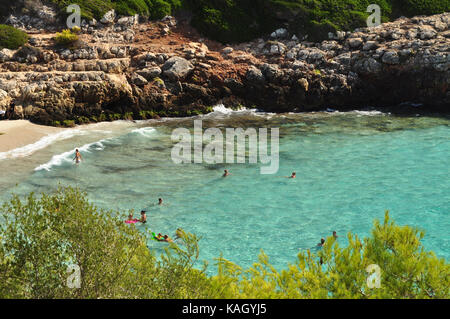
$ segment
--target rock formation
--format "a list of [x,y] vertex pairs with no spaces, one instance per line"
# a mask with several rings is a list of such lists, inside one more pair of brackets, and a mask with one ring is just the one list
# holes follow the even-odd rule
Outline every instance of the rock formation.
[[[284,29],[275,30],[268,38],[226,47],[202,38],[187,26],[179,25],[173,17],[166,17],[160,21],[138,24],[139,17],[116,17],[115,12],[108,12],[100,22],[95,21],[83,22],[80,40],[71,48],[57,47],[52,39],[55,35],[44,25],[20,24],[24,17],[9,17],[8,22],[29,32],[31,37],[29,43],[18,50],[0,49],[0,109],[4,109],[11,100],[17,104],[15,117],[23,117],[39,123],[57,125],[114,119],[119,115],[125,118],[147,118],[159,115],[171,116],[191,115],[207,111],[215,104],[221,102],[229,106],[250,106],[273,112],[323,110],[327,109],[348,110],[368,107],[387,108],[394,111],[404,109],[404,105],[415,105],[414,111],[448,113],[450,109],[450,13],[426,17],[404,18],[376,27],[329,35],[329,40],[318,43],[302,41]],[[53,14],[46,9],[45,16],[52,21]]]

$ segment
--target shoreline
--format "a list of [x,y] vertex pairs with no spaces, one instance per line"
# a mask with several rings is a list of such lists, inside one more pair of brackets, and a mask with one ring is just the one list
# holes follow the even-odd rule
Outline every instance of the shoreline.
[[0,153],[4,152],[8,152],[12,150],[32,144],[38,141],[42,138],[52,133],[60,132],[65,130],[64,128],[60,128],[49,126],[34,124],[27,120],[2,120],[0,123]]

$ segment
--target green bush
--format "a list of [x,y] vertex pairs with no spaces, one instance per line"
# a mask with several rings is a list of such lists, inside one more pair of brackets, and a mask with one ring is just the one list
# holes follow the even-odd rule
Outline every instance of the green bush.
[[[181,8],[186,8],[193,13],[192,24],[204,35],[224,43],[247,41],[268,33],[288,22],[292,32],[298,35],[309,35],[309,39],[318,41],[327,37],[327,33],[337,30],[351,31],[359,27],[365,26],[365,21],[369,15],[366,11],[369,4],[378,4],[381,8],[383,22],[387,22],[400,16],[427,15],[450,11],[450,0],[216,0],[212,1],[208,0],[81,0],[77,1],[81,8],[83,17],[90,19],[94,17],[98,19],[107,11],[113,8],[121,15],[129,15],[138,14],[155,19],[159,19]],[[59,5],[63,13],[72,0],[50,0]]]
[[4,48],[13,49],[17,49],[26,43],[27,43],[29,37],[26,33],[11,26],[3,25],[0,24],[0,49]]
[[[213,278],[214,286],[222,290],[222,298],[250,298],[255,299],[278,298],[301,299],[305,298],[370,299],[448,299],[450,295],[449,289],[450,281],[450,266],[444,259],[440,259],[432,252],[426,252],[421,242],[424,236],[423,231],[407,226],[397,226],[386,211],[384,222],[375,221],[371,236],[362,240],[355,235],[348,234],[349,245],[341,248],[333,236],[329,237],[322,248],[316,255],[309,251],[300,253],[296,262],[280,272],[274,269],[270,264],[267,256],[263,252],[259,258],[259,262],[254,264],[250,269],[246,270],[224,259],[219,259],[219,274]],[[380,270],[380,286],[376,288],[367,282],[374,283],[369,278],[371,274],[368,269],[368,265],[376,265]]]
[[72,44],[77,41],[78,41],[78,35],[74,33],[69,29],[66,29],[61,32],[62,33],[57,33],[54,39],[57,44],[65,46],[68,46]]
[[[218,258],[218,274],[212,277],[205,275],[206,263],[200,270],[194,267],[198,262],[199,254],[198,239],[195,235],[182,231],[177,232],[180,238],[177,244],[171,242],[159,259],[147,245],[151,237],[151,232],[140,232],[135,226],[123,223],[128,213],[100,209],[89,202],[86,194],[72,188],[60,188],[55,193],[36,196],[32,193],[24,199],[15,196],[0,208],[0,298],[102,298],[162,298],[185,299],[208,298],[248,298],[255,299],[278,298],[321,298],[448,299],[450,282],[450,265],[443,259],[425,250],[421,242],[425,234],[418,229],[394,224],[387,212],[383,222],[375,221],[370,237],[362,239],[349,233],[347,237],[349,244],[342,248],[331,235],[317,253],[300,252],[295,263],[280,271],[271,266],[268,258],[263,252],[250,269],[244,269],[233,263],[222,258]],[[81,278],[80,289],[71,289],[67,284],[69,277],[68,266],[73,264],[79,266]],[[374,264],[380,268],[380,288],[371,288],[367,267]]]
[[74,127],[75,125],[75,121],[73,120],[65,120],[62,122],[63,126],[68,127]]
[[184,2],[194,14],[192,22],[195,27],[206,35],[224,43],[246,41],[268,33],[288,22],[292,32],[298,35],[309,35],[309,39],[316,40],[321,40],[327,37],[327,33],[337,30],[351,31],[356,28],[366,26],[366,19],[371,13],[365,12],[370,4],[378,4],[381,9],[383,23],[404,15],[409,16],[425,14],[434,14],[450,11],[450,0],[238,0],[217,0],[213,1],[201,0],[185,0]]
[[392,2],[393,10],[397,16],[403,15],[407,16],[422,15],[429,15],[436,14],[444,12],[450,12],[450,0],[393,0]]
[[[0,286],[0,298],[29,298],[33,299],[48,298],[102,298],[206,298],[212,294],[210,281],[204,272],[193,267],[198,257],[198,237],[181,231],[180,246],[172,244],[165,247],[165,252],[158,260],[147,247],[150,235],[140,233],[133,225],[124,224],[126,213],[101,210],[87,201],[86,194],[71,188],[61,188],[56,193],[37,197],[31,193],[24,201],[17,197],[0,207]],[[81,273],[81,284],[79,289],[71,289],[67,284],[69,280],[68,266],[74,264],[78,265]]]
[[[99,19],[109,10],[114,9],[118,15],[130,16],[137,14],[155,19],[160,19],[166,15],[169,15],[183,6],[183,0],[79,0],[75,2],[80,6],[82,17],[90,20],[93,18]],[[74,2],[71,0],[50,0],[54,3],[58,5],[61,11],[61,14],[66,15],[66,7]]]
[[83,18],[90,20],[94,18],[99,19],[108,11],[113,8],[113,3],[109,0],[79,0],[75,1],[71,0],[49,0],[58,5],[59,8],[62,15],[67,15],[66,10],[67,6],[75,3],[79,5],[81,10],[81,14]]

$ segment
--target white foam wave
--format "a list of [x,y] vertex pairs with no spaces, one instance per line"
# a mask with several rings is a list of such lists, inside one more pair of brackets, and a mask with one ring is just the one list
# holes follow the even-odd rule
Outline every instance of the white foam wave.
[[150,137],[152,133],[156,131],[156,129],[151,127],[142,127],[144,128],[140,128],[132,130],[132,133],[136,133],[142,136],[146,137]]
[[226,117],[231,116],[248,115],[261,116],[265,117],[274,115],[276,113],[269,113],[261,111],[262,110],[254,109],[242,108],[238,110],[234,110],[230,108],[225,107],[224,104],[217,104],[217,105],[213,107],[213,111],[207,114],[203,115],[200,116],[203,117]]
[[86,133],[85,131],[78,129],[68,129],[63,131],[45,136],[36,142],[25,146],[21,147],[5,152],[0,152],[0,160],[17,158],[21,157],[25,157],[30,155],[39,150],[44,148],[57,141],[65,140],[73,137],[79,135],[85,135]]
[[374,116],[387,114],[380,111],[360,111],[356,110],[354,111],[353,112],[360,115],[369,116]]
[[53,156],[50,161],[35,168],[35,171],[45,170],[50,171],[52,167],[56,166],[60,166],[65,163],[73,162],[74,154],[74,150],[77,148],[79,149],[80,153],[89,153],[93,150],[99,151],[104,150],[104,145],[103,143],[110,139],[103,139],[96,142],[86,144],[80,147],[77,147],[75,149],[59,154]]

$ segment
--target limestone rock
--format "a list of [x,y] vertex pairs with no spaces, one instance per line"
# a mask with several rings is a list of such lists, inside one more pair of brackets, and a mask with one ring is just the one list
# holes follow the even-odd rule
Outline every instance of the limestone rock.
[[114,23],[114,22],[116,15],[116,14],[114,9],[109,10],[111,11],[106,12],[102,18],[101,18],[100,22],[104,24],[110,24]]
[[194,70],[194,66],[187,60],[181,57],[179,57],[175,56],[167,60],[162,67],[163,73],[165,76],[172,80],[176,80],[181,79],[185,77],[191,72]]

